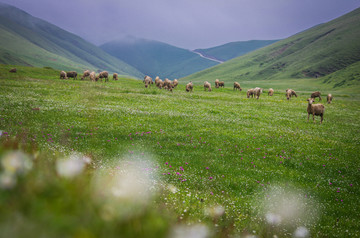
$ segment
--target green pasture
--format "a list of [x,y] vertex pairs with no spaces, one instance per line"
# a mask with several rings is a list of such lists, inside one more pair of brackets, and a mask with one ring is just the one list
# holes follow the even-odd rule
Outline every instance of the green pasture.
[[[28,172],[17,173],[10,178],[16,179],[15,185],[4,179],[7,169],[3,162],[0,175],[0,237],[182,237],[194,231],[205,234],[209,237],[246,237],[251,235],[259,237],[294,237],[303,229],[312,237],[358,237],[360,233],[359,217],[360,175],[360,108],[359,95],[350,88],[335,90],[311,79],[293,80],[291,86],[299,96],[286,101],[285,93],[290,81],[239,81],[244,90],[234,92],[230,84],[206,93],[199,81],[192,93],[185,93],[185,84],[180,84],[172,93],[155,87],[145,89],[142,81],[123,78],[109,83],[58,79],[58,70],[20,67],[17,74],[7,73],[11,66],[0,66],[0,153],[2,161],[13,151],[20,150],[31,159],[32,165]],[[57,168],[57,162],[74,155],[91,159],[82,172],[71,178],[63,177]],[[307,122],[306,100],[314,90],[321,90],[325,107],[324,123],[319,125],[320,118]],[[246,98],[246,90],[257,86],[265,88],[259,99]],[[334,99],[330,105],[326,103],[326,93],[333,93]],[[269,87],[275,88],[275,95],[271,97],[266,94]],[[116,190],[112,186],[114,180],[123,185]],[[106,193],[108,187],[112,188],[111,196]],[[123,174],[135,179],[124,179]]]

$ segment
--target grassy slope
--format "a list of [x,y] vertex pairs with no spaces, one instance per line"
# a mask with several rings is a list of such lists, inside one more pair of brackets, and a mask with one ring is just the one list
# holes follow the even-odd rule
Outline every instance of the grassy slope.
[[[225,63],[197,73],[183,79],[183,81],[191,80],[197,82],[202,82],[205,80],[220,78],[227,82],[255,80],[268,80],[298,78],[314,78],[316,75],[321,76],[327,75],[350,66],[360,60],[359,50],[360,44],[358,40],[360,36],[360,8],[328,23],[320,25],[305,31],[261,49],[229,61]],[[343,86],[350,86],[347,84],[354,84],[354,81],[344,78]],[[358,76],[355,80],[357,85],[360,80]],[[336,83],[331,85],[335,87]]]
[[142,74],[134,68],[123,62],[111,56],[97,47],[87,42],[79,37],[40,19],[34,17],[16,8],[6,5],[0,4],[0,43],[1,47],[0,56],[1,63],[6,64],[17,64],[39,66],[50,66],[54,68],[67,70],[74,69],[84,70],[89,68],[94,71],[101,70],[106,70],[124,75],[129,75],[141,78]]
[[202,58],[196,54],[189,51],[160,42],[142,39],[136,39],[128,38],[123,40],[110,42],[102,45],[100,48],[112,55],[124,61],[138,69],[143,73],[154,78],[158,76],[161,78],[167,78],[171,79],[183,77],[193,73],[218,64],[219,63]]
[[[105,84],[54,79],[57,71],[20,67],[19,74],[8,74],[9,65],[0,68],[0,128],[3,134],[0,141],[4,142],[19,133],[27,144],[31,139],[43,154],[49,151],[49,156],[38,158],[33,172],[18,182],[17,189],[0,191],[0,225],[3,236],[44,236],[59,237],[80,235],[116,237],[120,234],[129,237],[165,237],[170,226],[177,224],[206,224],[218,237],[222,235],[255,233],[261,237],[267,236],[290,237],[297,226],[307,226],[312,236],[326,237],[333,236],[359,236],[360,227],[358,221],[360,208],[359,151],[360,110],[359,95],[355,97],[336,93],[333,104],[326,105],[325,122],[321,125],[306,121],[306,100],[308,93],[299,92],[299,97],[287,101],[283,91],[276,91],[272,98],[263,93],[259,100],[246,98],[245,93],[234,92],[231,88],[219,89],[209,93],[196,86],[194,93],[186,93],[183,84],[172,93],[154,88],[145,89],[141,81],[123,79]],[[158,174],[158,185],[163,188],[146,210],[139,214],[130,216],[113,204],[106,209],[94,201],[91,195],[90,176],[99,171],[112,174],[119,170],[119,161],[138,158],[149,161],[153,164],[146,168]],[[73,150],[88,155],[93,159],[92,169],[87,170],[87,175],[69,181],[56,176],[52,165],[56,159],[53,154],[61,157]],[[285,199],[294,199],[298,202],[282,209],[286,210],[282,221],[291,220],[291,212],[304,205],[304,216],[288,225],[276,227],[266,226],[265,213],[274,190],[283,194],[292,191]],[[206,211],[216,205],[224,206],[226,215],[217,217]],[[308,90],[314,90],[309,83]],[[144,168],[137,172],[144,174]]]
[[247,41],[233,42],[219,46],[206,49],[196,49],[195,51],[201,53],[206,56],[212,57],[218,59],[222,61],[226,61],[240,56],[255,50],[277,42],[279,40],[250,40],[252,41]]

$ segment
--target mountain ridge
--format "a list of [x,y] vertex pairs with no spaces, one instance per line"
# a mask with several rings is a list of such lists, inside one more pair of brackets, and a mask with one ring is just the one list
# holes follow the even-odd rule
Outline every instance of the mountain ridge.
[[33,16],[22,10],[7,4],[1,3],[0,8],[0,62],[4,64],[18,64],[32,66],[48,66],[64,70],[76,69],[80,70],[91,69],[95,71],[107,70],[111,72],[116,72],[133,77],[140,78],[144,76],[138,70],[114,57],[111,56],[96,46],[77,36],[39,18]]
[[[267,80],[311,78],[322,78],[324,83],[333,83],[337,86],[336,80],[327,80],[330,75],[340,70],[343,70],[360,61],[360,19],[360,8],[331,21],[313,27],[265,47],[228,61],[222,64],[191,75],[180,80],[190,80],[194,82],[219,78],[225,81],[232,82],[236,81]],[[357,70],[354,70],[355,79],[349,80],[342,78],[347,82],[342,84],[348,86],[356,82],[360,82]]]
[[101,45],[100,48],[112,55],[133,66],[138,69],[143,73],[152,77],[158,76],[162,78],[179,78],[209,67],[216,65],[218,63],[200,57],[200,56],[188,50],[184,49],[159,41],[133,37],[128,37],[125,38],[111,41]]

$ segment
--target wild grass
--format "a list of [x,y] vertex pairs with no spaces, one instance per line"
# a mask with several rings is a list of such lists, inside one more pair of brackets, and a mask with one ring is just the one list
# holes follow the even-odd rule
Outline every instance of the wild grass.
[[[286,100],[284,90],[273,87],[276,91],[272,98],[263,93],[259,100],[246,98],[246,93],[231,90],[233,85],[207,92],[197,84],[193,93],[185,93],[185,85],[179,85],[173,93],[153,87],[145,89],[142,81],[123,78],[107,83],[57,79],[56,71],[23,67],[18,74],[9,74],[7,68],[1,68],[0,87],[0,118],[1,142],[0,237],[46,236],[57,237],[79,236],[84,237],[180,237],[193,231],[213,237],[228,237],[234,235],[265,237],[290,237],[303,229],[314,237],[358,237],[360,229],[358,221],[360,208],[359,124],[360,104],[356,95],[333,91],[334,99],[333,104],[325,104],[325,115],[323,124],[307,122],[306,101],[314,87],[310,84],[303,86],[299,83],[298,97]],[[8,175],[5,160],[13,150],[24,151],[20,154],[11,154],[10,158],[22,158],[29,157],[32,165]],[[87,161],[78,174],[68,176],[59,169],[59,161],[74,160]],[[244,88],[268,85],[266,81],[240,83]],[[279,88],[286,87],[279,82]]]

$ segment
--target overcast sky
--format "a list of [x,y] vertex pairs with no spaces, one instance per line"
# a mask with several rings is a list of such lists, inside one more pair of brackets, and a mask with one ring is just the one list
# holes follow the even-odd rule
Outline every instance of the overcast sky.
[[329,21],[360,7],[360,0],[0,0],[2,2],[16,6],[36,17],[40,18],[78,35],[87,40],[97,45],[129,35],[163,42],[187,49],[206,48],[234,41],[282,39],[321,23]]

